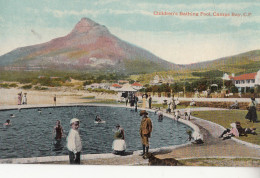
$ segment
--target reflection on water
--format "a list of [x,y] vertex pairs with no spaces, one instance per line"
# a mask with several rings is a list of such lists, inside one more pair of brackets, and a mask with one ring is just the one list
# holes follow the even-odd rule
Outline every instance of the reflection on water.
[[[125,138],[128,152],[142,149],[141,140],[139,134],[139,129],[141,118],[138,112],[124,108],[101,107],[83,106],[76,107],[67,107],[45,108],[36,109],[28,109],[4,111],[0,111],[0,158],[16,158],[25,157],[67,155],[66,142],[66,137],[65,137],[58,141],[53,139],[52,132],[57,120],[60,120],[65,134],[66,136],[70,130],[69,121],[74,117],[81,119],[79,131],[81,136],[83,149],[82,154],[99,153],[112,153],[112,148],[111,147],[113,140],[115,125],[119,124],[125,129]],[[188,137],[186,131],[189,127],[183,124],[164,117],[163,122],[158,122],[157,116],[150,112],[149,116],[152,120],[153,124],[153,130],[150,142],[150,147],[153,148],[163,147],[171,145],[177,145],[185,143]],[[93,123],[97,114],[107,123],[99,124]],[[1,125],[9,118],[11,121],[12,125],[5,128]],[[10,114],[15,114],[16,117],[10,119]]]

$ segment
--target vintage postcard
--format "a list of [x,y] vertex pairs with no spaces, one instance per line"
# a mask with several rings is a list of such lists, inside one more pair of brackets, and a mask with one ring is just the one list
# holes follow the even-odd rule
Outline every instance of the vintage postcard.
[[0,161],[2,165],[22,164],[69,165],[69,164],[137,167],[164,166],[173,169],[198,166],[203,167],[260,167],[260,33],[260,2],[253,0],[236,0],[232,1],[216,0],[181,1],[173,0],[156,1],[118,0],[20,0],[0,1]]

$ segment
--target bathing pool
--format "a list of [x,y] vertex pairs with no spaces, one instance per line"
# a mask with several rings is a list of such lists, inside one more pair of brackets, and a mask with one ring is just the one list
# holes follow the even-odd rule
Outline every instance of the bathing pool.
[[[0,111],[0,123],[4,123],[7,119],[11,120],[12,125],[5,127],[1,124],[0,127],[0,159],[9,158],[18,158],[35,157],[50,156],[67,155],[68,153],[66,146],[66,136],[61,141],[57,141],[52,138],[52,132],[57,120],[60,120],[64,131],[67,137],[70,128],[69,123],[72,118],[77,117],[80,121],[80,133],[83,147],[82,154],[88,154],[111,153],[112,151],[111,145],[112,145],[115,127],[116,124],[120,124],[125,130],[125,138],[127,146],[127,152],[130,152],[143,149],[142,148],[139,132],[139,128],[141,119],[139,113],[129,108],[119,107],[91,106],[70,106],[68,107],[32,108],[30,109]],[[150,148],[158,148],[183,144],[187,142],[188,135],[186,134],[186,130],[191,128],[186,125],[169,118],[164,117],[163,122],[157,122],[157,115],[149,111],[149,116],[153,123],[153,130],[150,142]],[[103,124],[97,124],[93,122],[97,114],[98,115],[107,122]],[[10,114],[14,114],[16,117],[10,117]]]

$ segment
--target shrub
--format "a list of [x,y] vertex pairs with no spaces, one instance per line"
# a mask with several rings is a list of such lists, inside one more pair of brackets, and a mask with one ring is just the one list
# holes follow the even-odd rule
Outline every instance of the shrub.
[[32,87],[32,85],[25,85],[20,88],[24,89],[31,89]]
[[18,85],[14,83],[10,84],[9,83],[9,87],[14,87],[14,88],[18,87]]
[[0,84],[0,87],[3,88],[9,88],[9,85],[6,83],[2,83],[4,84]]
[[37,90],[48,90],[48,88],[44,87],[35,86],[34,89]]

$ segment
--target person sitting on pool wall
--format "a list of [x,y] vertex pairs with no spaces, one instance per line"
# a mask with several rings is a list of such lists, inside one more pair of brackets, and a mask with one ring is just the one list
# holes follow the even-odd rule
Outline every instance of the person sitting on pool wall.
[[74,118],[70,120],[70,124],[71,128],[69,133],[67,137],[67,147],[69,151],[69,154],[70,164],[80,164],[80,155],[82,148],[81,139],[78,131],[79,125],[79,119],[75,118]]
[[143,147],[143,153],[140,155],[143,156],[147,153],[148,153],[149,149],[149,138],[151,137],[152,127],[152,123],[150,118],[146,116],[149,114],[145,111],[147,110],[141,110],[140,112],[140,116],[143,116],[140,126],[140,134]]
[[117,129],[114,136],[115,140],[114,140],[112,145],[113,153],[117,155],[124,155],[125,153],[126,148],[126,144],[124,138],[124,132],[123,127],[122,129],[118,123],[116,126]]

